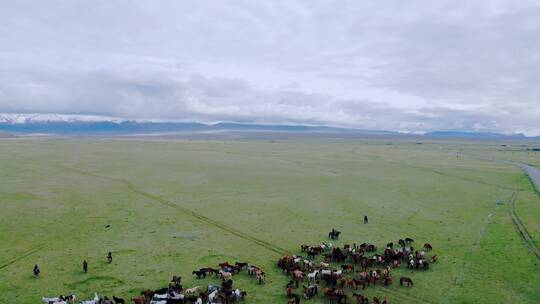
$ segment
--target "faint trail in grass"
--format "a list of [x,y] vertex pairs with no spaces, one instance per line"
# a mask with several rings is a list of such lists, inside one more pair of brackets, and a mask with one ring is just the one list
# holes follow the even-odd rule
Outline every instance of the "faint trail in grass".
[[210,218],[202,214],[168,200],[156,195],[149,193],[138,188],[131,182],[127,180],[112,177],[104,176],[78,169],[57,165],[52,165],[55,167],[83,175],[112,181],[123,184],[133,192],[141,196],[151,199],[160,203],[163,205],[173,208],[183,213],[193,217],[199,220],[238,237],[247,241],[257,244],[257,245],[280,255],[287,254],[289,251],[276,245],[248,234],[230,226]]
[[45,244],[41,244],[26,251],[15,258],[12,259],[0,264],[0,270],[5,268],[29,256],[37,252],[45,247]]
[[455,283],[455,285],[462,286],[463,284],[465,275],[468,271],[470,267],[471,263],[470,259],[476,251],[480,248],[480,244],[486,233],[488,227],[492,220],[493,214],[489,214],[486,218],[485,223],[482,227],[479,234],[478,238],[474,241],[468,252],[466,262],[465,262],[461,272],[460,273],[457,277]]
[[518,233],[523,241],[524,241],[526,246],[531,252],[533,254],[540,260],[540,250],[537,246],[534,240],[519,217],[515,211],[515,205],[514,203],[518,195],[514,192],[511,197],[509,201],[509,213],[511,217],[512,221],[514,225],[518,231]]
[[464,262],[462,269],[456,278],[453,287],[449,288],[451,292],[444,292],[443,300],[441,300],[441,303],[452,303],[452,300],[456,293],[456,289],[462,286],[466,275],[470,268],[472,263],[471,259],[474,253],[480,248],[480,244],[486,233],[489,225],[492,221],[493,216],[494,212],[486,216],[484,225],[481,228],[478,236],[469,249],[465,257]]
[[390,289],[391,288],[387,288],[383,290],[385,291],[383,292],[387,292],[393,296],[400,298],[400,303],[420,303],[431,304],[432,302],[410,295],[403,293],[399,291]]

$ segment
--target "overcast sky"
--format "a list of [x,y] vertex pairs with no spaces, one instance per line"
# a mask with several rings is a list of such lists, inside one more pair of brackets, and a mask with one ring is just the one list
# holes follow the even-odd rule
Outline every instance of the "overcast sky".
[[531,135],[540,135],[540,1],[379,1],[253,1],[72,1],[38,1],[0,0],[0,112],[86,114],[134,118],[198,121],[203,122],[229,121],[263,123],[311,124],[419,132],[440,129],[521,132]]

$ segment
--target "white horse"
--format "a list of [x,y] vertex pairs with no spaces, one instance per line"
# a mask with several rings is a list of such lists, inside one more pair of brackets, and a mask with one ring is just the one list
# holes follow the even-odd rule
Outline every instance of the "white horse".
[[58,297],[48,298],[50,297],[42,297],[42,301],[47,304],[67,304],[67,301],[63,300]]
[[316,280],[317,276],[320,271],[318,270],[316,270],[312,272],[307,275],[308,279],[310,282],[314,282]]
[[99,297],[96,291],[94,297],[92,300],[87,300],[83,301],[82,300],[80,304],[98,304],[99,302]]
[[195,286],[197,287],[190,288],[185,290],[185,294],[188,295],[194,295],[199,292],[200,288],[199,286]]
[[213,292],[208,295],[208,297],[209,303],[213,303],[216,297],[217,297],[218,291],[219,290],[214,290]]
[[52,302],[56,302],[60,301],[60,298],[58,297],[42,297],[42,301],[47,304]]
[[220,270],[219,273],[219,277],[225,280],[231,279],[232,277],[232,273],[228,272],[227,272]]
[[320,246],[321,247],[323,251],[331,250],[333,247],[332,243],[327,243],[323,242]]
[[324,275],[332,275],[332,270],[327,269],[323,269],[322,271],[321,269],[321,274]]
[[174,290],[169,298],[169,299],[174,300],[176,300],[183,301],[183,300],[185,296],[183,294],[175,292]]

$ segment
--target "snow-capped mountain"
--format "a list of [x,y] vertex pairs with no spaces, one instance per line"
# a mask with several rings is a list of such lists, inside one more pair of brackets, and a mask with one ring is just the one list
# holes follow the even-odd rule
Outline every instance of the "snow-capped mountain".
[[0,113],[0,123],[9,124],[39,123],[50,122],[63,122],[67,123],[86,122],[105,122],[120,123],[128,120],[119,118],[106,116],[88,115],[53,114],[33,113],[26,113],[22,114],[14,113]]

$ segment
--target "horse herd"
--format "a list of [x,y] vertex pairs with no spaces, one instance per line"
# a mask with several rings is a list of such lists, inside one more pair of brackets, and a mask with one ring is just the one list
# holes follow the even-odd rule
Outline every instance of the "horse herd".
[[[363,291],[366,287],[379,285],[388,286],[395,282],[391,271],[405,264],[409,270],[428,270],[431,264],[437,262],[437,255],[426,256],[434,248],[426,242],[420,251],[413,248],[414,240],[410,238],[399,239],[396,246],[390,241],[380,254],[376,245],[368,243],[356,244],[358,243],[346,244],[340,247],[325,242],[313,246],[304,244],[300,246],[301,255],[285,255],[278,260],[277,265],[290,279],[285,288],[289,304],[298,304],[302,299],[311,300],[320,293],[331,303],[347,303],[350,296],[359,304],[379,303],[386,304],[390,303],[387,297],[380,299],[374,297],[372,301],[358,292],[359,288]],[[174,276],[167,287],[156,290],[145,290],[137,297],[131,298],[131,302],[135,304],[210,304],[218,303],[227,304],[242,300],[247,296],[247,292],[233,287],[233,276],[244,272],[259,284],[266,283],[266,274],[261,268],[245,262],[231,264],[224,262],[215,267],[206,267],[191,271],[195,279],[202,279],[210,276],[220,280],[220,285],[197,286],[183,289],[181,276]],[[99,297],[96,292],[93,299],[78,302],[82,304],[125,304],[126,300],[119,297]],[[70,295],[51,298],[43,297],[42,301],[46,304],[76,304],[76,295]],[[413,279],[403,276],[399,278],[400,286],[413,287]],[[333,229],[328,236],[332,239],[339,239],[340,232]],[[352,295],[347,295],[347,290],[352,291]],[[296,292],[302,286],[301,293]],[[321,291],[320,284],[325,284]]]
[[[145,290],[141,292],[140,296],[132,298],[131,302],[135,304],[209,304],[220,303],[225,304],[234,303],[245,298],[248,292],[233,287],[233,282],[232,277],[244,271],[250,276],[254,277],[259,284],[266,283],[266,275],[264,271],[258,267],[245,262],[238,262],[231,264],[224,262],[218,265],[218,268],[206,267],[195,270],[192,273],[196,279],[201,279],[211,275],[221,280],[220,286],[211,284],[206,287],[197,286],[185,289],[182,287],[182,278],[179,276],[174,276],[167,287],[156,290]],[[114,296],[111,299],[106,296],[100,298],[96,292],[93,299],[79,302],[83,304],[125,304],[126,300],[122,298]],[[48,297],[43,297],[42,300],[45,304],[69,304],[76,303],[76,295],[68,295],[70,296]]]
[[[341,248],[325,242],[319,245],[312,246],[304,244],[299,247],[304,255],[287,255],[280,258],[276,265],[290,278],[289,283],[285,286],[289,304],[298,304],[303,299],[310,300],[319,294],[321,280],[326,287],[320,292],[332,303],[347,303],[348,299],[346,288],[353,291],[352,297],[356,299],[356,303],[363,304],[371,303],[369,298],[357,292],[359,287],[363,290],[368,286],[375,286],[379,284],[385,286],[391,285],[394,281],[392,270],[406,263],[408,269],[415,270],[428,270],[430,263],[437,262],[437,254],[428,258],[425,253],[432,250],[432,245],[426,242],[420,251],[414,249],[414,240],[410,238],[406,238],[398,240],[398,246],[394,246],[394,242],[389,242],[381,254],[377,253],[377,246],[369,243],[355,244],[346,244]],[[399,280],[400,286],[413,287],[413,280],[409,277],[402,276]],[[386,296],[382,300],[374,297],[372,303],[390,304]],[[333,229],[329,234],[329,238],[336,240],[339,236],[340,232]],[[301,296],[295,290],[301,286]],[[323,256],[320,261],[316,262],[317,256]],[[336,262],[338,266],[332,267]]]

